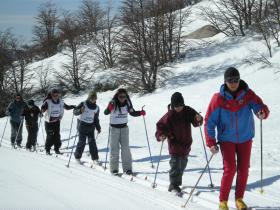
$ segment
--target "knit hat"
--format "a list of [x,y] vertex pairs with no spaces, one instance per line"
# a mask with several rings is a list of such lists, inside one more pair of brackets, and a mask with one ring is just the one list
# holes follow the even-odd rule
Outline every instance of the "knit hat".
[[181,93],[177,92],[175,92],[171,97],[171,107],[173,108],[180,105],[184,105],[184,99]]
[[238,70],[237,69],[233,67],[228,67],[230,68],[227,68],[224,74],[224,80],[226,81],[233,78],[240,79],[240,75]]
[[96,100],[97,97],[97,93],[94,91],[90,91],[88,95],[88,99],[95,98]]
[[58,89],[54,88],[51,90],[51,94],[58,94],[59,93]]
[[34,105],[34,100],[30,99],[32,100],[28,100],[27,104],[30,106],[34,106],[35,104]]

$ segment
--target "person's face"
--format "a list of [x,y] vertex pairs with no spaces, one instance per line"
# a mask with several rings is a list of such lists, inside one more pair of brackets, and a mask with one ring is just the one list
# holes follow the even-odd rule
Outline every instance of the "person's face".
[[54,93],[53,95],[52,93],[52,99],[55,101],[57,101],[59,97],[59,94],[58,93]]
[[126,99],[126,95],[122,93],[118,95],[118,99],[122,104]]
[[20,96],[16,96],[15,100],[18,101],[22,100],[21,99],[21,97]]
[[98,98],[93,97],[91,99],[90,97],[90,102],[93,103],[95,103],[97,99]]
[[230,91],[234,92],[238,89],[240,80],[239,78],[231,78],[226,80],[226,84],[228,88]]
[[174,106],[174,110],[177,112],[181,112],[183,110],[184,104],[179,104]]

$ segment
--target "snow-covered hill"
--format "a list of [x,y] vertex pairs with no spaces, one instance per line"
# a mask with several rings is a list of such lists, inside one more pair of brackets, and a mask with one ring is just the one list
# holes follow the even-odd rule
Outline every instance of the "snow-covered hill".
[[[8,124],[0,150],[0,209],[143,209],[181,209],[181,205],[185,202],[187,195],[182,198],[178,198],[167,192],[168,181],[169,159],[167,145],[164,145],[158,175],[158,189],[151,189],[151,183],[154,177],[155,171],[151,166],[143,119],[129,117],[130,143],[133,159],[133,168],[139,177],[133,183],[127,179],[113,177],[106,171],[92,169],[72,162],[69,169],[65,167],[67,160],[66,156],[60,158],[50,157],[44,155],[11,149],[9,142],[10,128]],[[229,66],[234,66],[240,70],[241,76],[248,84],[264,101],[270,109],[270,118],[263,122],[264,162],[264,194],[260,194],[260,122],[256,118],[256,136],[253,144],[250,174],[244,200],[254,209],[261,210],[280,210],[280,143],[280,132],[279,127],[280,121],[279,74],[275,74],[280,65],[280,50],[275,47],[273,59],[269,59],[271,66],[264,65],[260,62],[255,62],[253,58],[259,53],[266,53],[265,45],[257,37],[235,38],[227,38],[220,34],[214,37],[203,40],[192,42],[192,49],[185,59],[166,68],[171,69],[174,74],[167,80],[164,88],[158,89],[155,93],[146,95],[132,95],[132,101],[136,110],[145,105],[147,126],[154,165],[156,165],[159,158],[160,143],[156,142],[154,136],[156,123],[166,111],[172,93],[176,91],[182,92],[186,104],[191,106],[205,115],[208,104],[213,94],[218,91],[220,86],[223,82],[223,72]],[[212,177],[215,188],[209,189],[209,177],[206,173],[202,178],[195,195],[188,205],[188,209],[201,210],[217,209],[219,201],[219,189],[222,172],[222,164],[221,153],[215,156],[210,164]],[[196,182],[206,164],[202,142],[199,128],[193,128],[193,144],[188,164],[183,179],[183,185],[188,192]],[[102,112],[113,95],[113,90],[98,94],[98,104],[101,108],[100,120],[102,131],[97,140],[99,151],[100,160],[105,162],[109,120]],[[72,116],[72,112],[66,110],[61,126],[62,139],[68,138]],[[77,104],[86,99],[87,94],[77,96],[69,96],[64,99],[67,104]],[[234,189],[231,190],[229,206],[234,209]],[[43,144],[43,128],[40,128],[38,139],[39,144]],[[6,118],[2,118],[0,122],[0,135],[2,135]],[[57,63],[61,60],[60,56],[51,58]],[[194,20],[189,28],[197,28]],[[84,153],[83,160],[89,160],[88,156]],[[63,148],[67,145],[67,141],[63,141]],[[73,128],[77,125],[75,117]],[[77,133],[74,128],[71,135]],[[24,130],[24,139],[26,139],[26,131]],[[146,182],[142,177],[147,177]],[[199,24],[204,22],[199,20]]]

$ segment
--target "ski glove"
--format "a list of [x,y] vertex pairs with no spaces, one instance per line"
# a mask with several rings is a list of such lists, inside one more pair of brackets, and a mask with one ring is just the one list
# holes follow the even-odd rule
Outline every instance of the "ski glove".
[[145,110],[141,110],[143,111],[140,111],[140,115],[143,116],[147,115],[146,114]]
[[74,105],[70,105],[70,109],[73,109],[77,107]]
[[210,147],[210,151],[213,153],[211,154],[215,154],[219,152],[219,147],[216,145]]
[[110,104],[109,102],[108,109],[110,112],[114,109],[114,104],[111,102]]
[[159,135],[159,140],[162,141],[163,141],[167,138],[166,137],[165,135],[161,135],[160,137]]
[[267,107],[266,106],[262,108],[256,115],[258,118],[262,120],[267,118],[269,115],[269,111]]

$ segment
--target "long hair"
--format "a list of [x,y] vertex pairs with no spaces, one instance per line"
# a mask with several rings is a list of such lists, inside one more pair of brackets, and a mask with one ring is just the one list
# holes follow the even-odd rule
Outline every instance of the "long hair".
[[133,106],[129,96],[126,90],[127,89],[121,88],[119,88],[115,94],[114,93],[113,99],[112,99],[117,107],[119,107],[120,110],[120,105],[121,105],[119,100],[118,97],[121,93],[122,94],[126,95],[126,101],[125,101],[127,104],[129,108],[129,109],[133,108]]

